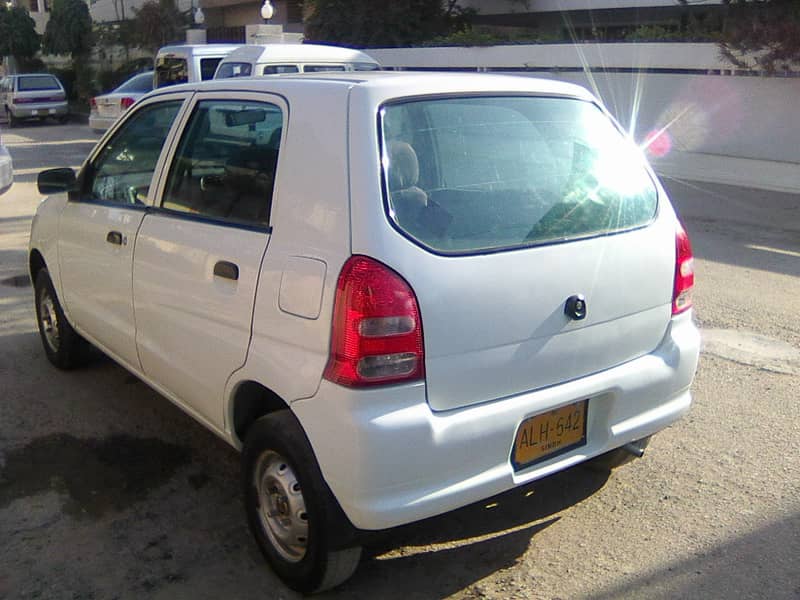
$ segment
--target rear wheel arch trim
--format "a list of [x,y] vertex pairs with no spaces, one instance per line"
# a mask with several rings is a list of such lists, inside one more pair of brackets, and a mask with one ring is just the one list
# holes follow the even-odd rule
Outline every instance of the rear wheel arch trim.
[[238,447],[242,447],[250,426],[262,417],[283,410],[288,410],[292,412],[288,403],[276,392],[258,381],[246,379],[236,383],[233,387],[228,401],[226,414],[229,434]]

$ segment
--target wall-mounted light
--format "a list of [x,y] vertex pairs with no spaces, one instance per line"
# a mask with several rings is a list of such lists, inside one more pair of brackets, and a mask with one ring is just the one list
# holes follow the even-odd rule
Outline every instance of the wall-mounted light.
[[260,9],[261,18],[265,21],[269,21],[273,17],[274,13],[274,8],[269,0],[265,0]]

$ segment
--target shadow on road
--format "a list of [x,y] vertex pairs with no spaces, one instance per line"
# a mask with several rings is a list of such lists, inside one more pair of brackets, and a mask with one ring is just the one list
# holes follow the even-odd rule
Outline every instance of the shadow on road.
[[[686,559],[667,564],[658,570],[645,573],[621,585],[603,590],[592,596],[593,600],[606,600],[647,598],[651,599],[696,598],[727,600],[731,598],[768,598],[772,600],[800,598],[800,512],[788,517],[692,556]],[[776,580],[776,574],[783,574],[783,581]]]

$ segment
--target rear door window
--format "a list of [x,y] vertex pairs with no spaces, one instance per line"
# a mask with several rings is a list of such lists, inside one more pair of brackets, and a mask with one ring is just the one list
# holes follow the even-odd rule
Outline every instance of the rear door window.
[[219,64],[222,60],[222,57],[215,57],[211,58],[204,58],[200,60],[200,73],[202,82],[213,78]]
[[304,72],[322,72],[343,71],[347,70],[343,64],[322,64],[320,65],[304,65]]
[[286,65],[264,65],[261,75],[268,75],[288,73],[296,73],[300,71],[297,65],[286,64]]
[[244,225],[260,227],[268,226],[284,114],[279,107],[269,103],[250,101],[205,100],[198,103],[186,127],[168,175],[162,207],[171,211]]
[[437,252],[458,254],[492,251],[552,243],[618,232],[646,225],[656,215],[657,193],[639,150],[619,132],[610,119],[595,104],[568,97],[491,97],[447,98],[389,104],[381,110],[387,210],[394,224],[415,241]]

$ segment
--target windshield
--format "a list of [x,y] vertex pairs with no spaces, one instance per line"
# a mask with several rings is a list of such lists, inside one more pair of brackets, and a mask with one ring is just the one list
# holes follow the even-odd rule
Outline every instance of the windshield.
[[156,88],[188,82],[188,65],[185,59],[177,57],[160,57],[156,59],[155,72],[155,86]]
[[465,253],[523,247],[615,232],[644,225],[654,219],[658,195],[639,152],[595,104],[577,99],[545,97],[469,97],[405,102],[385,106],[381,112],[387,204],[390,217],[403,232],[427,247],[445,253]]
[[52,76],[19,76],[17,86],[18,91],[61,90],[58,80]]

